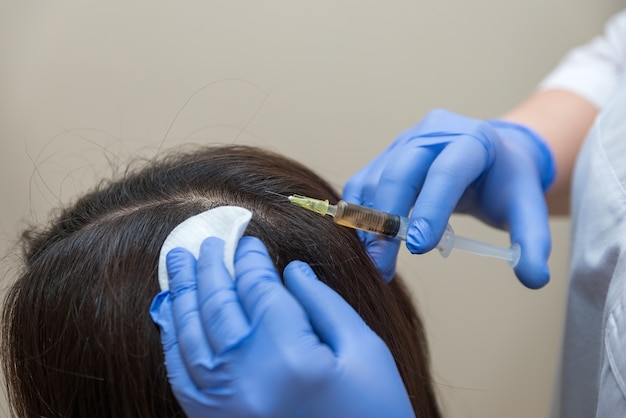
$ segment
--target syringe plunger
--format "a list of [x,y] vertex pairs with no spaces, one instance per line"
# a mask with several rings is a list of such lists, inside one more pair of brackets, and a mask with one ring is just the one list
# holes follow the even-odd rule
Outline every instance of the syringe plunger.
[[438,244],[437,248],[443,257],[448,257],[453,248],[463,251],[479,255],[497,258],[507,261],[511,267],[515,267],[519,261],[521,253],[520,246],[515,243],[509,248],[499,247],[480,241],[456,235],[451,226],[448,224],[442,238]]

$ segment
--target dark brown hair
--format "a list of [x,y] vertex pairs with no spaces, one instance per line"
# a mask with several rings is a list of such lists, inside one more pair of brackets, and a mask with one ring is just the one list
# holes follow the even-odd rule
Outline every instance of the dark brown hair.
[[24,266],[20,276],[10,289],[3,307],[2,359],[12,411],[19,416],[78,417],[172,417],[184,415],[172,394],[167,380],[158,329],[149,316],[150,303],[159,290],[156,276],[160,247],[170,231],[188,217],[215,206],[235,205],[247,208],[254,214],[245,234],[259,237],[266,245],[279,272],[292,260],[298,259],[309,263],[320,278],[345,298],[390,348],[411,398],[416,415],[422,417],[438,417],[439,412],[430,377],[428,352],[423,327],[402,281],[398,277],[386,285],[369,259],[354,231],[336,225],[328,219],[289,204],[284,198],[268,193],[297,194],[337,200],[338,196],[326,182],[305,167],[284,157],[252,147],[236,146],[215,146],[174,153],[127,174],[118,181],[105,182],[64,210],[44,229],[32,229],[24,233]]

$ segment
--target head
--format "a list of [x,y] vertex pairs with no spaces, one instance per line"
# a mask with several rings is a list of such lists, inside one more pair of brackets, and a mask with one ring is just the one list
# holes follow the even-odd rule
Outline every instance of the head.
[[286,195],[297,194],[337,200],[338,196],[328,184],[310,170],[292,160],[257,148],[238,146],[217,146],[176,153],[149,163],[117,180],[105,182],[59,213],[48,226],[27,230],[23,236],[23,271],[8,292],[3,308],[2,355],[10,402],[17,416],[162,416],[167,417],[184,416],[171,391],[167,380],[158,327],[150,320],[149,307],[158,291],[157,268],[161,245],[171,230],[190,216],[217,206],[234,205],[249,209],[254,214],[245,234],[255,236],[264,241],[279,273],[291,260],[298,259],[309,263],[320,279],[338,292],[388,345],[394,357],[418,416],[439,416],[430,376],[428,352],[423,328],[410,297],[399,277],[386,285],[369,258],[354,231],[336,225],[328,219],[289,204],[285,199],[268,192]]

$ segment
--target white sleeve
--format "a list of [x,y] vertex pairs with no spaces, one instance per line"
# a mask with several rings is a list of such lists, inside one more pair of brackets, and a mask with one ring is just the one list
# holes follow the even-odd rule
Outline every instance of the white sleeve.
[[561,89],[571,91],[585,98],[595,105],[600,109],[604,106],[626,69],[626,9],[613,16],[607,23],[604,34],[595,38],[588,43],[572,50],[566,55],[555,69],[542,81],[539,87],[541,90],[552,89]]

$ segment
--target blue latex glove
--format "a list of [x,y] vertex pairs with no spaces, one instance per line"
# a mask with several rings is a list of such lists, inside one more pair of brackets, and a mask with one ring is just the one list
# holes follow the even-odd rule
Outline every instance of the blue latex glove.
[[[452,212],[469,213],[496,227],[509,230],[512,242],[520,244],[521,258],[515,269],[516,275],[524,285],[530,288],[540,288],[549,282],[548,259],[551,247],[551,241],[544,192],[550,185],[555,175],[553,157],[548,147],[537,134],[523,126],[503,121],[482,121],[460,116],[444,110],[436,110],[429,113],[419,124],[400,135],[387,149],[348,181],[344,189],[344,200],[385,211],[406,216],[412,208],[406,244],[411,253],[423,253],[435,248],[443,234]],[[371,234],[361,234],[369,253],[387,281],[394,276],[399,241]]]
[[414,417],[413,411],[406,391],[392,356],[384,343],[340,296],[320,281],[308,265],[297,261],[289,264],[283,273],[287,289],[283,286],[264,245],[257,238],[245,237],[240,240],[235,257],[236,282],[232,281],[223,264],[223,240],[209,237],[202,245],[198,261],[187,251],[181,248],[173,249],[167,256],[170,290],[158,294],[151,307],[152,318],[160,327],[169,381],[176,397],[186,414],[191,417],[383,417]]

